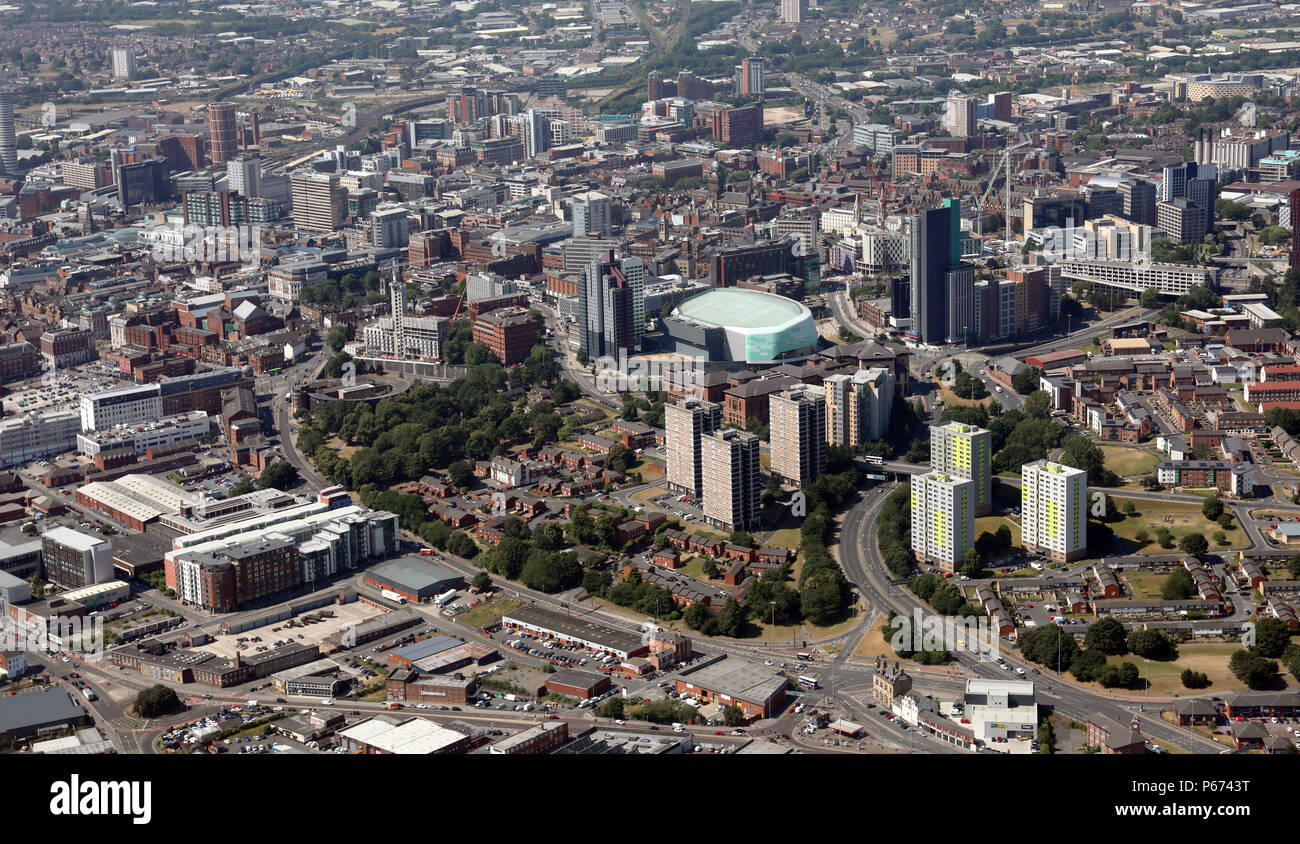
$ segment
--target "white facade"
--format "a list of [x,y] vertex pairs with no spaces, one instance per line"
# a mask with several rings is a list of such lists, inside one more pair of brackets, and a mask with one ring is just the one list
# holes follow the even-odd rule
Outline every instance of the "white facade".
[[0,468],[6,468],[72,450],[75,446],[77,435],[81,428],[81,418],[77,412],[70,410],[47,414],[34,413],[19,417],[15,416],[0,421]]
[[130,79],[135,70],[136,64],[136,57],[132,50],[125,48],[114,48],[111,54],[113,79],[124,80]]
[[945,425],[931,427],[931,471],[941,472],[970,480],[975,483],[975,513],[980,516],[989,513],[992,508],[991,465],[992,435],[990,431],[975,426],[954,422]]
[[105,391],[81,396],[80,406],[81,427],[84,432],[104,430],[119,424],[132,424],[159,419],[163,416],[161,386],[155,383]]
[[1039,460],[1022,467],[1022,494],[1021,517],[1022,540],[1026,549],[1041,551],[1057,561],[1073,560],[1085,553],[1087,540],[1087,507],[1088,485],[1085,471],[1045,460]]
[[973,481],[937,472],[930,472],[913,477],[911,484],[912,548],[921,560],[937,563],[941,570],[951,572],[961,568],[966,550],[974,546],[974,502],[976,495]]
[[571,206],[573,231],[573,236],[610,236],[612,228],[611,199],[604,194],[593,191],[578,194],[573,197]]

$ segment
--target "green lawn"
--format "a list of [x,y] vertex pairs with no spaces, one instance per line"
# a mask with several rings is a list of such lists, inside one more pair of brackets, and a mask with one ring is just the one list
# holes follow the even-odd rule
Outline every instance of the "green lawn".
[[1153,471],[1160,459],[1155,455],[1135,449],[1111,446],[1103,446],[1102,450],[1105,455],[1105,466],[1122,477],[1131,477],[1147,474]]
[[1169,576],[1168,574],[1149,572],[1132,572],[1124,575],[1135,593],[1135,597],[1142,598],[1160,598],[1162,586]]
[[[1130,693],[1136,692],[1141,693],[1145,688],[1143,679],[1149,673],[1151,695],[1161,697],[1213,694],[1230,689],[1244,689],[1244,684],[1237,680],[1227,668],[1232,653],[1241,648],[1240,643],[1193,643],[1180,645],[1178,658],[1171,661],[1151,661],[1147,666],[1141,657],[1130,655],[1108,657],[1108,663],[1116,664],[1126,661],[1133,663],[1140,671],[1139,679]],[[1189,690],[1182,685],[1181,672],[1187,668],[1206,673],[1212,684],[1207,690]],[[1290,684],[1290,677],[1284,670],[1281,675]],[[1086,685],[1101,687],[1091,683]]]
[[[1225,546],[1212,541],[1213,534],[1222,529],[1217,524],[1203,518],[1200,504],[1179,502],[1130,499],[1120,495],[1111,495],[1116,507],[1122,507],[1128,500],[1134,504],[1136,511],[1119,522],[1108,523],[1116,535],[1130,541],[1133,551],[1143,551],[1147,553],[1164,553],[1177,547],[1177,542],[1184,536],[1194,534],[1205,537],[1215,550],[1245,548],[1250,547],[1250,540],[1239,527],[1224,531],[1230,543]],[[1174,539],[1174,547],[1163,550],[1156,541],[1156,532],[1161,527],[1168,528]],[[1140,528],[1147,532],[1147,540],[1141,544],[1136,540],[1136,533]]]
[[1019,524],[1006,517],[996,516],[984,516],[976,519],[974,532],[977,539],[985,531],[995,535],[1000,526],[1005,525],[1010,528],[1012,539],[1012,548],[1021,545],[1021,530]]

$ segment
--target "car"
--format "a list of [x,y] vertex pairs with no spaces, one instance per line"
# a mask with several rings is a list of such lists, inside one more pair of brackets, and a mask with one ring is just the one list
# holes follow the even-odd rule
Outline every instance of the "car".
[[1036,675],[1040,675],[1041,673],[1040,669],[1035,668],[1031,669],[1032,673]]

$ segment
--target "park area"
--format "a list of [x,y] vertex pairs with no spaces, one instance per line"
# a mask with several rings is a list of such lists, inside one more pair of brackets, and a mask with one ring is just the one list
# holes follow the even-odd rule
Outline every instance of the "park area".
[[[1133,514],[1126,513],[1121,521],[1108,523],[1117,536],[1129,542],[1129,552],[1161,553],[1174,550],[1185,535],[1204,536],[1214,550],[1250,548],[1250,539],[1234,521],[1233,529],[1225,529],[1202,515],[1200,503],[1161,501],[1142,499],[1130,499],[1117,494],[1111,498],[1122,513],[1127,502],[1135,507]],[[1173,543],[1164,549],[1156,539],[1161,527],[1167,529],[1172,536]],[[1213,535],[1222,530],[1228,541],[1225,545],[1216,542]]]
[[1151,473],[1160,459],[1155,455],[1141,450],[1116,446],[1101,446],[1104,457],[1104,463],[1106,467],[1121,477],[1135,477]]
[[[1228,667],[1232,653],[1242,648],[1238,642],[1224,643],[1193,643],[1178,645],[1178,659],[1166,661],[1154,660],[1145,665],[1142,658],[1131,654],[1108,657],[1108,664],[1118,664],[1126,661],[1134,664],[1140,671],[1140,678],[1128,692],[1142,694],[1145,689],[1144,678],[1149,677],[1150,685],[1149,694],[1153,697],[1164,697],[1202,695],[1214,695],[1230,689],[1245,689],[1244,684],[1235,678]],[[1212,684],[1203,690],[1190,690],[1183,686],[1180,675],[1186,668],[1206,674]],[[1084,683],[1085,686],[1101,689],[1100,683]],[[1283,672],[1281,676],[1285,679],[1287,675]]]

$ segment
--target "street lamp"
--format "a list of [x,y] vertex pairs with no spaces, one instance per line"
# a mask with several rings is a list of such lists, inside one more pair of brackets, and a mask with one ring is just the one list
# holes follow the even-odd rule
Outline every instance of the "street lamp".
[[775,633],[775,623],[774,619],[775,609],[775,600],[770,601],[772,616],[771,639],[772,644],[774,645]]

